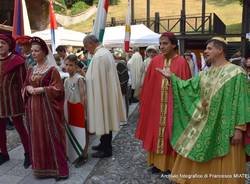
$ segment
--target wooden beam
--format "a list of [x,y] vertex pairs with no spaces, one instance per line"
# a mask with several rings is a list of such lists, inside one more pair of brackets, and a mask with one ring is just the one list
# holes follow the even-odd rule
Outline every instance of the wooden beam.
[[202,25],[202,33],[204,33],[205,29],[205,21],[206,7],[206,0],[202,0],[202,21],[201,19]]
[[[182,8],[181,12],[180,27],[180,31],[181,35],[185,35],[186,33],[186,0],[182,0]],[[183,55],[185,51],[185,39],[183,38],[182,37],[179,41],[179,54]]]
[[150,0],[147,0],[147,17],[146,15],[147,19],[147,27],[150,28]]
[[182,0],[182,6],[181,15],[180,30],[181,34],[185,34],[186,28],[186,0]]
[[0,24],[0,30],[8,31],[12,31],[12,26],[8,26],[6,25]]
[[243,0],[243,4],[242,19],[242,28],[241,45],[241,53],[243,57],[245,56],[247,48],[247,43],[248,41],[246,37],[246,33],[250,32],[249,31],[249,26],[250,14],[250,10],[249,12],[250,5],[249,0]]
[[131,23],[134,24],[134,18],[135,20],[134,15],[134,0],[131,0]]

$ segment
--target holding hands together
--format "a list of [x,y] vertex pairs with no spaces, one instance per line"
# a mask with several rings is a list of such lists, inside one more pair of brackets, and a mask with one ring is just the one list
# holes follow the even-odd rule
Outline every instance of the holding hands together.
[[156,68],[155,70],[161,73],[164,77],[169,78],[171,78],[169,77],[173,74],[172,73],[169,68],[164,69],[160,68]]
[[29,94],[34,95],[42,94],[44,92],[44,88],[43,87],[39,87],[35,88],[31,86],[27,86],[27,88],[26,88]]

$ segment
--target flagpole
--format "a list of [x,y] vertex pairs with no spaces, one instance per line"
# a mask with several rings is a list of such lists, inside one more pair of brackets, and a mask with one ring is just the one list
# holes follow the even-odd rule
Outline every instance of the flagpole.
[[128,0],[128,11],[126,19],[125,32],[124,47],[125,52],[128,53],[129,51],[130,40],[131,32],[131,4],[130,0]]

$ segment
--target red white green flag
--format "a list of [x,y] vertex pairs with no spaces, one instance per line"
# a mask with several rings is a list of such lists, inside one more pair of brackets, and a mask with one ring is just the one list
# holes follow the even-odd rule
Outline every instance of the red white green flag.
[[131,4],[130,0],[128,0],[128,13],[126,19],[125,32],[124,47],[125,52],[128,52],[129,50],[130,41],[131,31],[131,24],[130,26],[131,22]]
[[104,33],[105,29],[106,20],[108,11],[109,4],[109,0],[99,0],[98,5],[97,13],[96,16],[92,33],[93,34],[98,38],[101,43],[103,40]]

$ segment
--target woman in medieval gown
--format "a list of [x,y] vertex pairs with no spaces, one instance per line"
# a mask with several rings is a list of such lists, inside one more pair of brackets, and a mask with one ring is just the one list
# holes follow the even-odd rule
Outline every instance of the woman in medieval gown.
[[52,55],[44,41],[37,37],[33,37],[31,41],[32,45],[32,55],[37,64],[32,68],[29,69],[24,85],[22,93],[26,108],[27,123],[30,139],[32,166],[34,175],[38,177],[55,177],[56,179],[67,178],[68,176],[68,167],[66,157],[65,132],[64,127],[63,107],[64,99],[64,87],[59,74],[55,67],[55,62]]

